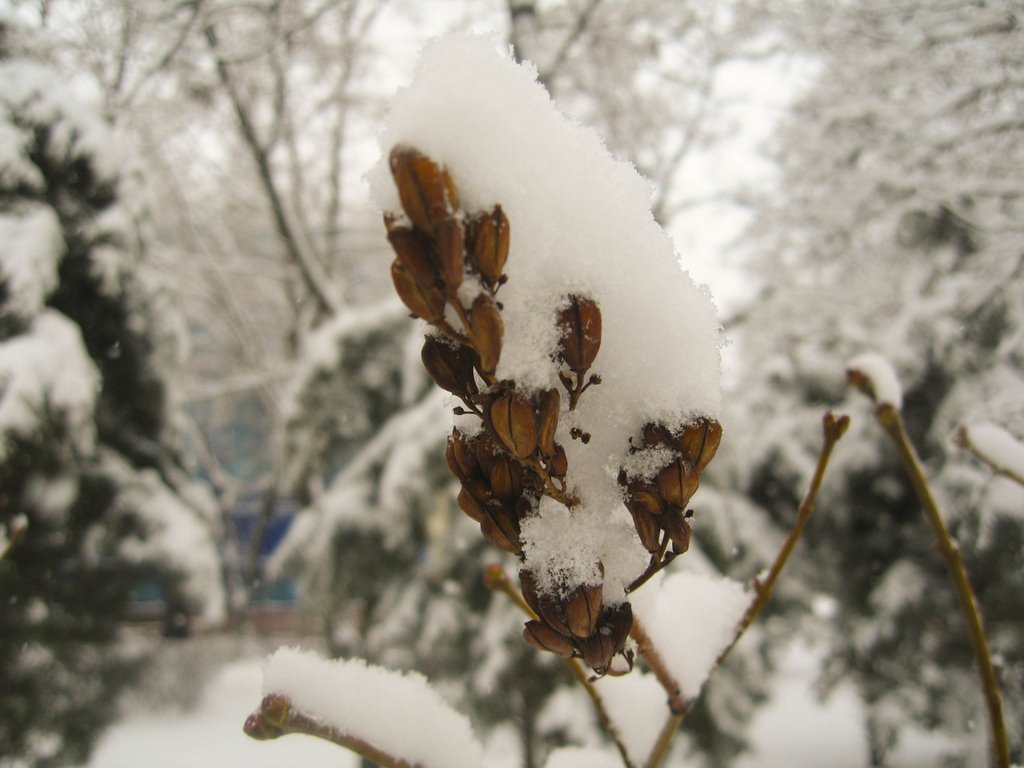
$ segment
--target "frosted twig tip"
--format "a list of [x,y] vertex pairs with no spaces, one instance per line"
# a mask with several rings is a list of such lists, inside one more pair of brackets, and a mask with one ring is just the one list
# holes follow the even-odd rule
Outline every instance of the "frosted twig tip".
[[881,355],[874,353],[865,353],[855,357],[848,362],[846,369],[848,383],[873,399],[878,406],[889,406],[898,411],[902,406],[902,391],[899,380],[890,362]]

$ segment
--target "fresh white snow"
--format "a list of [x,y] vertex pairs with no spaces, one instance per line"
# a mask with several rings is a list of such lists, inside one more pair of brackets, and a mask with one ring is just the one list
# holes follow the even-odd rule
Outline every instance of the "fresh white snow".
[[888,405],[899,411],[902,405],[902,390],[899,380],[891,363],[884,357],[876,353],[864,353],[851,359],[847,364],[847,370],[865,377],[872,388],[874,398],[878,405]]
[[996,468],[1020,478],[1024,478],[1024,444],[1005,429],[997,425],[989,423],[982,423],[962,427],[963,438],[975,451]]
[[343,733],[360,739],[393,756],[427,768],[479,768],[482,761],[482,748],[474,736],[468,719],[449,707],[423,676],[415,673],[400,673],[371,665],[360,659],[327,661],[313,653],[293,648],[281,648],[269,658],[264,674],[263,693],[284,695],[301,712]]
[[636,669],[629,674],[619,677],[604,677],[594,684],[632,762],[637,765],[643,765],[651,753],[663,725],[671,715],[664,690],[653,675]]
[[[46,309],[36,316],[27,331],[0,344],[0,439],[9,434],[29,435],[36,429],[47,408],[54,412],[63,412],[73,444],[82,451],[90,450],[95,438],[93,412],[99,388],[99,373],[86,351],[78,327],[59,312]],[[0,440],[0,458],[4,451],[4,442]]]
[[732,641],[737,626],[752,598],[743,585],[727,578],[685,570],[681,570],[666,577],[654,580],[631,596],[635,619],[640,622],[658,650],[686,699],[696,698],[720,652]]
[[57,268],[64,251],[64,245],[59,221],[53,208],[46,205],[38,205],[16,215],[0,214],[0,280],[6,285],[8,296],[4,307],[22,318],[33,318],[40,312],[48,295],[58,284]]

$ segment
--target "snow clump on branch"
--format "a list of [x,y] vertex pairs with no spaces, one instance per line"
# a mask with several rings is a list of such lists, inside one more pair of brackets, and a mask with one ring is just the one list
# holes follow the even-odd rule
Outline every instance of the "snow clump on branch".
[[380,142],[384,155],[369,175],[372,196],[385,212],[385,222],[396,257],[391,269],[396,290],[412,313],[431,324],[423,349],[423,362],[435,382],[461,400],[446,459],[463,486],[458,502],[491,543],[521,558],[523,595],[540,619],[527,623],[525,637],[532,644],[564,656],[581,655],[599,675],[612,670],[612,656],[622,652],[632,619],[626,594],[690,545],[689,502],[720,441],[720,328],[710,296],[681,269],[672,242],[650,214],[651,187],[630,164],[614,160],[598,136],[559,113],[530,65],[518,65],[483,38],[455,35],[427,46],[412,84],[397,95]]

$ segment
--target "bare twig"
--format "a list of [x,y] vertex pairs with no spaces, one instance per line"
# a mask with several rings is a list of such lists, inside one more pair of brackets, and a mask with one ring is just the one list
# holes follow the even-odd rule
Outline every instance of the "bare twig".
[[221,54],[216,29],[209,24],[204,31],[210,52],[214,55],[218,77],[232,104],[244,139],[256,164],[260,181],[268,200],[278,233],[289,257],[299,271],[309,292],[317,301],[322,312],[329,315],[336,314],[340,309],[337,299],[327,290],[328,280],[323,267],[303,246],[286,212],[283,200],[274,179],[267,148],[258,135],[251,116],[232,76],[227,63]]
[[638,618],[634,616],[630,632],[631,637],[635,640],[639,651],[664,689],[668,696],[668,706],[674,717],[678,716],[681,720],[688,711],[689,707],[679,683],[669,670],[657,648],[645,630]]
[[18,543],[24,536],[29,526],[27,518],[23,515],[17,515],[8,525],[6,531],[0,532],[0,560],[2,560]]
[[720,654],[715,663],[715,669],[724,661],[742,636],[767,604],[775,584],[811,517],[825,472],[833,450],[836,444],[849,427],[849,417],[845,415],[837,417],[829,411],[823,419],[824,440],[808,490],[798,509],[796,522],[764,578],[755,578],[753,584],[756,597],[743,616],[732,641]]
[[[808,490],[798,509],[796,522],[764,578],[755,578],[753,584],[754,598],[737,627],[731,641],[718,656],[708,674],[712,674],[725,660],[768,602],[775,584],[805,528],[812,514],[824,475],[834,447],[849,426],[849,417],[844,415],[837,417],[829,411],[823,419],[824,440]],[[634,632],[634,636],[642,653],[668,694],[673,714],[666,720],[644,768],[658,768],[666,757],[673,738],[690,708],[676,680],[665,670],[657,651],[649,641],[647,649]],[[634,629],[639,625],[634,620]]]
[[1002,708],[1002,697],[977,602],[966,571],[957,542],[950,535],[923,471],[920,460],[907,434],[901,412],[890,404],[881,404],[876,410],[876,419],[896,446],[901,460],[922,505],[926,516],[936,536],[936,548],[947,566],[963,613],[976,663],[989,718],[994,764],[999,768],[1010,768],[1010,756],[1008,738]]
[[663,533],[658,551],[652,554],[648,567],[643,573],[627,586],[626,591],[627,594],[631,593],[636,590],[648,581],[655,575],[671,563],[676,556],[675,552],[667,552],[671,539],[667,531]]
[[564,65],[572,49],[585,33],[595,12],[602,0],[589,0],[586,6],[579,11],[575,23],[569,33],[563,40],[553,58],[537,78],[546,85],[550,84],[551,79]]

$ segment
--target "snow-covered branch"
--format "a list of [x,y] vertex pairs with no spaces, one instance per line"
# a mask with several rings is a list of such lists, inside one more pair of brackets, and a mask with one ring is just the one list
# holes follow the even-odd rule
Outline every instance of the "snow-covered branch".
[[1009,478],[1024,486],[1024,444],[1003,428],[993,424],[982,423],[962,426],[958,430],[955,437],[958,444],[967,449],[996,472]]
[[246,734],[259,739],[275,738],[290,733],[302,733],[326,739],[353,750],[386,768],[480,768],[483,753],[466,718],[449,707],[423,676],[416,674],[403,674],[368,664],[361,660],[327,661],[311,653],[284,647],[270,656],[264,674],[264,698],[259,709],[245,723]]

